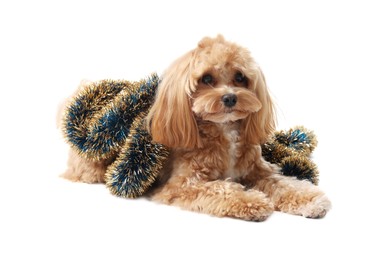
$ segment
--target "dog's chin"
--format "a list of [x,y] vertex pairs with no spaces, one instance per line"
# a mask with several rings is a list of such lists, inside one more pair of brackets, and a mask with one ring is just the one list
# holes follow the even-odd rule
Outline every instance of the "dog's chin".
[[249,114],[250,113],[242,111],[234,110],[230,110],[232,111],[228,111],[217,113],[205,113],[201,115],[197,115],[204,121],[208,121],[221,124],[233,122],[246,118]]

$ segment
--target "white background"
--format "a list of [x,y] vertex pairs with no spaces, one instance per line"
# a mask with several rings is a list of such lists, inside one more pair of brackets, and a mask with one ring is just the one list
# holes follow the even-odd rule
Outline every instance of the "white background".
[[[385,1],[200,1],[144,1],[129,1],[1,1],[0,6],[0,131],[2,156],[0,174],[0,259],[7,259],[288,259],[390,259],[390,150],[390,144],[391,30],[391,9]],[[320,170],[320,186],[329,196],[333,203],[333,209],[324,219],[314,220],[278,213],[273,214],[266,222],[256,223],[211,217],[153,203],[144,199],[130,200],[113,197],[103,185],[74,184],[58,177],[66,168],[67,148],[55,125],[57,106],[75,90],[81,79],[99,80],[104,78],[138,80],[153,72],[161,73],[176,58],[194,47],[203,36],[214,36],[218,33],[248,48],[262,68],[279,109],[279,130],[301,124],[315,131],[320,143],[313,157]]]

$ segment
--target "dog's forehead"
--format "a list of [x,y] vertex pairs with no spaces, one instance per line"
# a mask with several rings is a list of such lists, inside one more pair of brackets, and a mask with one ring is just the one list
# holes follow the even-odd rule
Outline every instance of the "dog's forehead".
[[199,49],[196,65],[197,69],[206,70],[215,70],[221,72],[234,68],[239,69],[246,67],[250,62],[251,64],[252,59],[247,50],[235,44],[229,44],[225,43],[216,43]]

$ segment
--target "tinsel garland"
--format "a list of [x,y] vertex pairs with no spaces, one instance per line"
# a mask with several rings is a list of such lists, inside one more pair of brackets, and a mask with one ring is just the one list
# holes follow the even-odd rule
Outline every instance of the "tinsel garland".
[[134,119],[141,113],[149,109],[154,99],[155,93],[159,80],[157,74],[152,74],[148,79],[137,82],[123,81],[105,80],[85,86],[71,101],[66,111],[64,121],[64,127],[65,137],[74,149],[83,157],[96,161],[110,157],[118,151],[125,141],[129,133],[130,127]]
[[142,112],[134,121],[129,134],[119,154],[114,163],[109,166],[106,173],[106,185],[112,193],[118,196],[132,198],[140,196],[154,183],[169,153],[167,148],[160,144],[153,142],[151,136],[146,129],[144,122],[147,113]]
[[288,176],[294,176],[301,180],[306,179],[317,185],[319,181],[319,173],[316,164],[312,162],[310,157],[317,144],[317,140],[314,133],[301,126],[287,130],[289,131],[277,131],[269,140],[269,141],[262,145],[262,156],[268,161],[276,164],[281,167],[281,174]]
[[113,157],[113,161],[106,171],[105,178],[106,185],[112,193],[118,196],[132,198],[142,195],[154,182],[168,155],[168,150],[162,145],[153,142],[144,125],[144,119],[153,101],[159,81],[157,74],[153,74],[146,79],[138,82],[105,80],[89,84],[83,87],[67,106],[63,120],[65,138],[71,146],[81,156],[94,162]]
[[[69,144],[82,157],[92,161],[99,161],[110,158],[111,163],[108,167],[105,176],[106,187],[114,194],[121,197],[133,198],[143,195],[154,182],[165,161],[169,154],[168,149],[162,145],[154,142],[146,129],[145,118],[152,104],[159,82],[159,76],[153,74],[144,80],[133,82],[122,80],[103,80],[83,86],[77,95],[71,99],[65,111],[63,122],[64,135]],[[318,183],[318,171],[316,165],[311,161],[310,156],[317,144],[315,135],[303,127],[297,127],[286,131],[280,131],[271,136],[268,142],[262,145],[262,152],[265,159],[280,166],[282,175],[294,176],[300,179],[306,179],[316,184]]]

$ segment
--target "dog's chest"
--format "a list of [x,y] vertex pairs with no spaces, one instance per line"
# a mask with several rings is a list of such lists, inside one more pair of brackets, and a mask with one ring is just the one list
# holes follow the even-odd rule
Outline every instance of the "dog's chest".
[[203,149],[187,152],[189,153],[183,155],[183,158],[191,160],[192,173],[197,173],[210,180],[225,179],[237,180],[249,173],[249,172],[254,164],[254,147],[245,143],[240,132],[240,126],[237,122],[230,124],[217,124],[201,125],[201,134],[205,145]]
[[224,135],[226,139],[228,144],[226,148],[227,153],[226,154],[226,169],[224,169],[222,178],[226,179],[227,178],[235,179],[241,176],[241,174],[239,170],[238,170],[236,166],[238,161],[240,145],[239,139],[239,135],[238,130],[235,129],[231,130],[225,131]]

